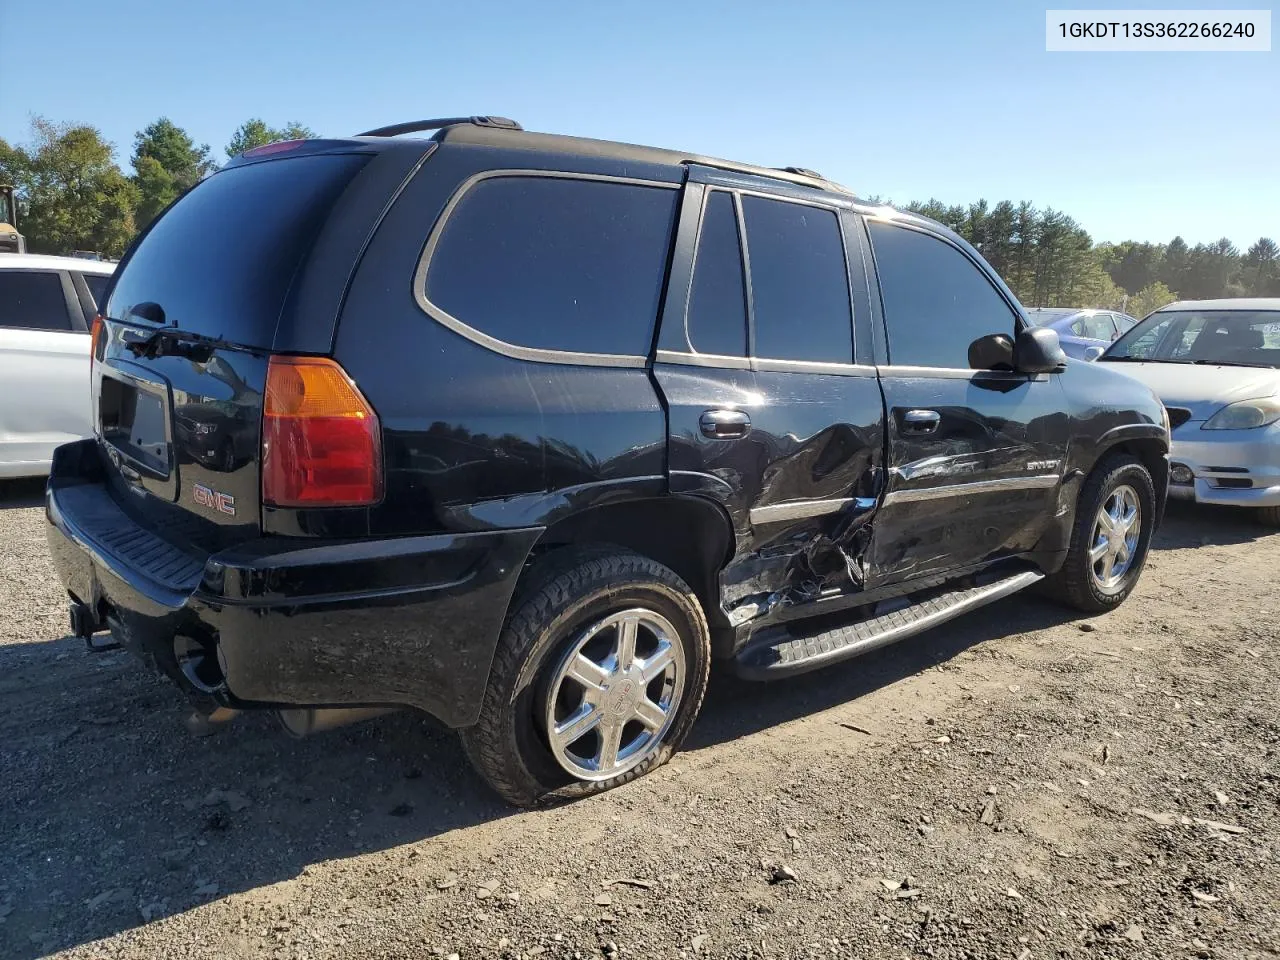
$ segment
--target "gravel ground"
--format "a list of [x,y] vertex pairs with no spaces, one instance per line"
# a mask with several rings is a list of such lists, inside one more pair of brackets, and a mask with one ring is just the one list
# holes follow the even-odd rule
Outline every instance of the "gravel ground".
[[603,796],[540,812],[514,812],[493,799],[466,767],[455,737],[426,719],[402,713],[303,741],[286,740],[265,717],[249,717],[204,740],[185,734],[181,696],[120,653],[89,655],[65,633],[62,599],[46,555],[36,488],[14,489],[0,508],[0,956],[289,958],[478,957],[988,957],[1280,957],[1280,694],[1277,690],[1280,541],[1239,513],[1172,507],[1139,590],[1118,612],[1086,622],[1033,597],[1013,597],[918,639],[806,678],[760,687],[717,676],[688,748],[655,775]]

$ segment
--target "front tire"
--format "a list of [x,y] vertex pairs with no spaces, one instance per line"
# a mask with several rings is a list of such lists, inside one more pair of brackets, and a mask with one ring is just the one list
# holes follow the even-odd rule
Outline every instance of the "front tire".
[[1078,500],[1070,548],[1063,568],[1046,580],[1048,593],[1067,604],[1089,614],[1108,612],[1124,601],[1138,582],[1147,557],[1156,515],[1154,484],[1145,466],[1133,456],[1113,454],[1101,461],[1086,481]]
[[555,553],[530,572],[531,584],[517,601],[500,637],[478,723],[462,731],[463,745],[473,765],[490,786],[510,803],[521,806],[597,793],[630,781],[665,763],[684,741],[701,707],[709,675],[710,641],[706,619],[690,587],[670,569],[649,558],[621,549],[576,550],[572,553]]

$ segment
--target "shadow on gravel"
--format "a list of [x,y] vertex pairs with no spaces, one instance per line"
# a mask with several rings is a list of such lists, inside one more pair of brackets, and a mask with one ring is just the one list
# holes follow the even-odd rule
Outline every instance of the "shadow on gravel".
[[732,740],[854,700],[952,658],[974,646],[1007,635],[1046,628],[1079,619],[1080,614],[1032,594],[1001,600],[928,632],[855,659],[788,680],[761,684],[741,680],[725,672],[714,674],[702,713],[685,749],[697,749]]
[[46,482],[43,477],[6,480],[0,480],[0,510],[19,508],[39,507],[43,502]]
[[[310,865],[385,850],[513,814],[471,774],[457,737],[423,715],[404,712],[299,741],[290,739],[267,714],[244,715],[211,737],[193,738],[182,728],[186,712],[181,695],[123,652],[88,654],[78,639],[0,646],[0,893],[0,958],[24,960],[82,944],[224,897],[299,876]],[[350,881],[354,891],[395,877],[376,878],[364,866],[353,866]]]
[[1164,521],[1153,544],[1156,549],[1174,549],[1203,546],[1248,543],[1270,535],[1275,535],[1278,531],[1260,522],[1257,511],[1248,508],[1201,505],[1179,501],[1170,501],[1167,506]]

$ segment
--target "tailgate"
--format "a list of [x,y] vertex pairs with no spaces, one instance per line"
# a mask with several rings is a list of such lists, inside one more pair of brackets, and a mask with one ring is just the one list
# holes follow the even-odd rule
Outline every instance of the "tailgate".
[[261,441],[263,397],[268,360],[293,286],[337,199],[370,158],[361,154],[324,154],[267,160],[228,168],[205,179],[168,209],[130,252],[114,280],[95,347],[93,369],[93,420],[111,487],[120,505],[144,526],[173,541],[212,551],[258,535],[261,528]]

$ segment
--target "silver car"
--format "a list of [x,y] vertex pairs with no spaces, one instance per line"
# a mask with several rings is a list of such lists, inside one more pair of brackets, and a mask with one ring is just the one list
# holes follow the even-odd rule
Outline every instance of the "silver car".
[[1170,496],[1199,502],[1258,508],[1258,517],[1269,525],[1280,526],[1280,297],[1176,302],[1155,311],[1106,350],[1097,362],[1124,364],[1124,371],[1152,388],[1167,407],[1172,428]]
[[1128,315],[1106,310],[1071,308],[1026,308],[1027,317],[1033,325],[1053,329],[1058,333],[1061,346],[1068,356],[1080,359],[1093,359],[1115,340],[1134,326],[1139,321]]

